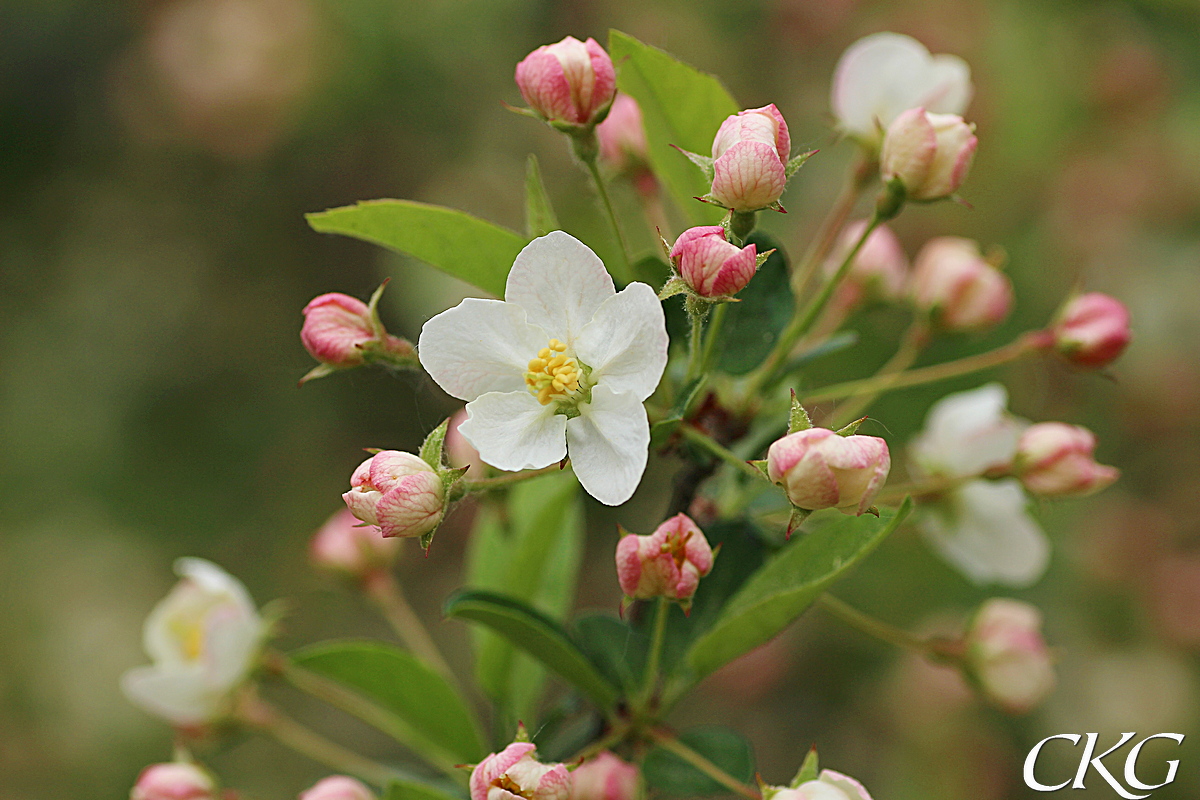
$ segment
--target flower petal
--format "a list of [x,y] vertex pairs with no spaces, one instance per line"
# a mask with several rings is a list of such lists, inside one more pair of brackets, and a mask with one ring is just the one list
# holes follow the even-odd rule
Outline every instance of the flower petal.
[[626,502],[636,489],[646,466],[650,436],[647,416],[640,399],[630,392],[616,393],[603,384],[592,389],[592,402],[580,406],[581,416],[567,421],[567,446],[575,473],[586,491],[602,503],[614,506]]
[[834,113],[847,132],[868,138],[874,138],[881,128],[885,129],[898,114],[911,106],[894,107],[899,104],[893,97],[897,94],[905,94],[902,88],[920,78],[928,51],[916,40],[901,34],[881,32],[863,38],[851,45],[839,59],[833,79],[831,102]]
[[601,383],[615,392],[630,392],[642,401],[654,393],[667,362],[669,340],[666,330],[663,308],[653,289],[644,283],[632,283],[619,293],[606,300],[596,312],[592,320],[580,332],[575,344],[575,353],[580,360],[592,368],[591,380]]
[[419,338],[418,353],[422,365],[441,388],[456,398],[472,401],[484,393],[525,391],[524,376],[529,361],[548,343],[549,334],[527,321],[525,310],[519,305],[503,301],[468,298],[455,307],[436,315],[424,324]]
[[515,392],[490,392],[475,399],[465,407],[469,418],[459,426],[459,432],[475,447],[483,461],[501,470],[514,471],[530,468],[541,468],[562,460],[566,455],[566,417],[555,413],[555,405],[542,405],[525,389]]
[[926,73],[926,86],[924,94],[917,98],[915,104],[924,106],[929,112],[962,115],[971,101],[973,94],[973,87],[970,77],[970,67],[962,58],[949,54],[934,55]]
[[964,477],[978,475],[991,467],[1009,464],[1016,453],[1017,443],[1026,424],[1006,412],[1007,391],[1001,384],[991,383],[977,389],[948,395],[934,404],[927,416],[925,429],[910,445],[910,450],[921,469],[927,473]]
[[200,664],[188,669],[160,670],[154,667],[137,667],[123,674],[120,687],[128,699],[139,707],[176,725],[197,725],[216,718],[227,699],[225,691],[212,691],[205,683]]
[[591,319],[603,302],[615,294],[614,284],[603,263],[590,248],[565,232],[554,231],[547,235],[533,240],[518,255],[507,278],[505,300],[525,309],[529,323],[540,326],[548,336],[557,337],[573,348],[575,338]]

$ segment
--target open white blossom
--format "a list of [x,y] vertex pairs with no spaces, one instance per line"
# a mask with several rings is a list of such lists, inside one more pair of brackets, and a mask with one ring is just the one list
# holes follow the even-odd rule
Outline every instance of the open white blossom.
[[601,260],[584,243],[558,230],[528,244],[518,255],[506,280],[505,301],[470,298],[424,323],[417,348],[422,365],[448,394],[466,401],[468,418],[458,429],[486,463],[505,471],[547,467],[569,455],[575,472],[587,492],[607,505],[618,505],[630,498],[645,471],[650,431],[643,401],[654,393],[666,364],[668,343],[663,310],[653,288],[634,282],[618,293]]
[[931,113],[962,115],[973,94],[969,65],[955,55],[931,55],[925,46],[911,37],[891,32],[880,32],[855,41],[842,55],[835,70],[831,95],[832,109],[843,131],[867,143],[877,144],[884,130],[905,110],[920,107]]
[[[923,505],[917,523],[927,540],[938,553],[971,580],[979,584],[996,583],[1017,587],[1028,586],[1042,576],[1049,562],[1050,546],[1044,533],[1028,511],[1028,498],[1018,481],[974,479],[958,485],[946,492],[937,502]],[[948,395],[933,406],[927,416],[925,429],[910,443],[910,454],[917,472],[951,478],[975,478],[992,469],[1005,468],[1012,463],[1025,422],[1007,413],[1007,392],[1001,384],[991,383],[974,390]]]
[[154,665],[131,669],[122,677],[122,689],[131,702],[177,726],[195,726],[220,719],[229,712],[234,690],[242,684],[253,667],[267,628],[243,584],[215,565],[199,558],[184,558],[177,561],[174,568],[181,580],[151,612],[144,626],[143,643]]

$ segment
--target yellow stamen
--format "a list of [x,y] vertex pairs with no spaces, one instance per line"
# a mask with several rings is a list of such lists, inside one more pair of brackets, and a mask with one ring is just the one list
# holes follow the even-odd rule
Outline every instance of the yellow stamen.
[[579,391],[581,375],[580,368],[576,359],[566,354],[567,345],[558,339],[551,339],[546,347],[541,348],[536,357],[528,361],[528,371],[523,378],[530,391],[542,405],[546,405],[556,400],[563,399]]

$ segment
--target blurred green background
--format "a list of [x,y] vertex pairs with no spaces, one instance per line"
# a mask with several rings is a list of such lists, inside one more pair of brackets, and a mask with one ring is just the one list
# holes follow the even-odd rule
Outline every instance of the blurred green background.
[[[458,300],[465,287],[373,246],[310,232],[303,213],[385,195],[444,203],[520,230],[525,155],[538,153],[564,225],[605,254],[612,248],[585,181],[553,131],[503,110],[519,100],[512,68],[535,45],[620,28],[722,78],[744,107],[778,104],[798,144],[822,148],[783,197],[790,213],[765,222],[797,254],[833,197],[853,150],[829,134],[828,81],[839,53],[860,35],[897,30],[972,64],[980,149],[964,194],[974,210],[950,204],[910,209],[894,224],[912,255],[929,235],[960,234],[1005,247],[1019,298],[1015,316],[996,333],[941,343],[931,357],[978,351],[1044,321],[1076,282],[1123,298],[1134,312],[1135,342],[1110,379],[1038,361],[1002,373],[1020,415],[1085,423],[1100,434],[1099,459],[1125,470],[1123,481],[1097,498],[1039,509],[1056,547],[1050,574],[1024,596],[1046,609],[1048,637],[1061,648],[1061,690],[1041,712],[1015,721],[979,706],[950,673],[919,664],[812,611],[774,643],[713,676],[677,721],[730,723],[753,741],[764,779],[785,781],[814,741],[826,765],[862,778],[878,800],[990,800],[1036,796],[1020,784],[1020,763],[1032,743],[1056,732],[1185,732],[1185,747],[1146,748],[1144,781],[1168,758],[1183,757],[1177,782],[1154,797],[1193,798],[1200,790],[1200,491],[1200,6],[1193,0],[738,0],[109,0],[14,0],[0,10],[0,799],[123,798],[142,765],[170,757],[169,729],[128,704],[116,688],[120,672],[141,662],[141,620],[172,583],[171,560],[186,553],[208,557],[242,578],[259,601],[290,597],[285,645],[348,633],[387,636],[363,605],[309,571],[306,539],[333,510],[366,445],[410,449],[455,406],[427,381],[359,371],[295,388],[311,361],[299,344],[300,309],[316,293],[338,290],[365,298],[384,276],[394,277],[383,311],[391,330],[415,339],[423,320]],[[839,595],[902,625],[952,621],[993,592],[966,584],[905,529],[840,588]],[[464,626],[438,622],[440,600],[457,585],[469,509],[451,518],[427,561],[412,551],[399,567],[410,595],[459,666],[468,664]],[[324,771],[268,742],[243,736],[212,759],[229,784],[265,800],[293,797]],[[652,490],[616,515],[589,505],[593,528],[580,606],[614,610],[620,596],[611,565],[616,519],[648,531],[660,510]],[[814,381],[864,374],[890,354],[904,315],[877,311],[854,319],[864,343],[840,363],[821,364]],[[872,409],[896,455],[940,393],[981,383],[971,380],[896,394]],[[385,758],[388,746],[349,722],[298,702],[296,714]],[[1112,796],[1095,774],[1091,796]]]

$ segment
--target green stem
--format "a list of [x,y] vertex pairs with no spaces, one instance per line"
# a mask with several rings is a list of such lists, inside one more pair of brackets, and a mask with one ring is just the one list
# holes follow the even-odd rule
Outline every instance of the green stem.
[[659,729],[651,729],[650,735],[659,746],[675,755],[729,790],[748,800],[761,800],[761,795],[752,787],[743,783],[730,775],[702,755],[696,752],[672,735]]
[[712,315],[704,345],[701,361],[700,375],[711,371],[719,335],[729,308],[730,303],[720,303],[716,307]]
[[757,479],[764,480],[765,476],[756,468],[695,427],[685,423],[679,427],[685,439],[694,444],[699,446],[718,458],[736,467],[744,473]]
[[650,647],[644,673],[644,682],[639,706],[643,709],[647,707],[653,695],[658,679],[662,652],[665,641],[666,626],[669,614],[670,601],[664,597],[660,597],[657,603]]
[[565,464],[556,463],[540,469],[508,473],[494,477],[469,480],[463,482],[468,492],[485,491],[506,486],[555,472],[565,468]]
[[688,300],[688,315],[690,323],[689,354],[688,364],[684,384],[688,384],[702,373],[703,366],[703,349],[704,313],[691,309],[692,301]]
[[927,641],[904,630],[881,621],[862,612],[827,593],[818,597],[818,604],[845,623],[864,633],[901,648],[908,649],[924,654],[930,652],[930,645]]
[[364,590],[367,595],[378,607],[386,620],[407,648],[446,677],[453,684],[457,684],[457,679],[419,617],[407,601],[395,577],[387,570],[381,570],[365,581]]
[[886,487],[876,498],[876,503],[885,505],[900,502],[907,496],[918,498],[929,495],[936,495],[946,492],[967,481],[972,480],[981,476],[952,477],[936,476],[923,480]]
[[875,175],[872,160],[860,156],[852,165],[846,180],[833,206],[821,224],[803,258],[793,272],[791,286],[795,295],[799,297],[813,276],[835,245],[839,235],[862,194]]
[[[900,346],[891,359],[876,373],[875,378],[882,379],[897,375],[910,367],[928,343],[929,337],[929,327],[922,317],[912,323],[905,334]],[[833,411],[826,426],[836,430],[856,419],[889,387],[890,381],[882,380],[883,385],[875,391],[861,394],[845,401]]]
[[627,244],[614,210],[604,181],[598,167],[594,154],[592,157],[583,159],[599,195],[605,212],[618,244],[623,261],[623,272],[622,276],[627,282],[633,280],[632,267],[632,262]]

